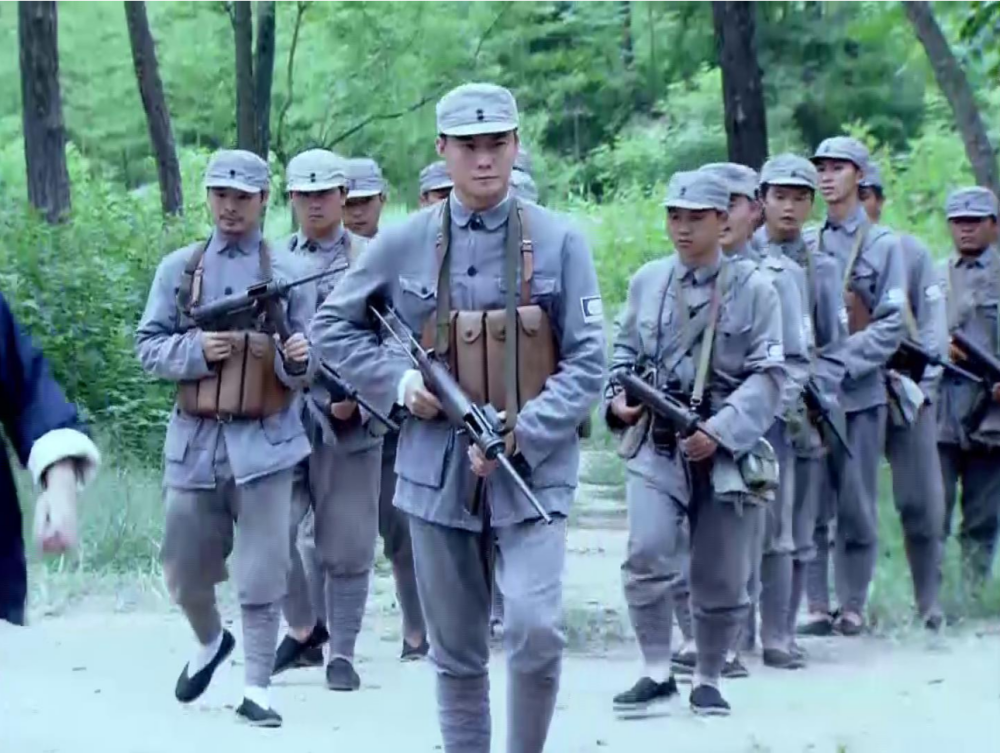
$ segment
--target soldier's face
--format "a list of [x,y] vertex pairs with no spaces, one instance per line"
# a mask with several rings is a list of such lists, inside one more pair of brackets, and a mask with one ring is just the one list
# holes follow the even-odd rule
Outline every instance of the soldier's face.
[[362,237],[371,238],[377,234],[380,217],[385,202],[382,194],[376,196],[355,198],[348,198],[346,202],[344,217],[345,224],[350,231]]
[[993,218],[967,217],[956,217],[948,221],[955,248],[962,253],[977,253],[989,246],[994,240],[996,228],[996,222]]
[[881,218],[884,202],[884,200],[874,188],[869,186],[864,186],[859,188],[859,198],[869,218],[874,222],[878,222]]
[[345,193],[340,187],[327,190],[305,192],[291,191],[292,204],[298,223],[307,237],[317,239],[329,234],[342,222],[345,199]]
[[261,215],[267,203],[268,192],[248,193],[230,188],[209,188],[208,193],[208,203],[216,226],[225,233],[232,235],[241,235],[259,227]]
[[720,242],[724,249],[728,250],[741,245],[749,240],[755,230],[759,213],[759,204],[742,195],[733,195],[731,199],[727,221],[722,230]]
[[857,194],[858,185],[861,175],[857,167],[851,161],[835,159],[822,159],[815,162],[819,176],[819,187],[821,195],[828,204],[842,203]]
[[667,211],[667,228],[669,237],[677,251],[685,261],[696,261],[715,253],[718,248],[723,228],[727,221],[727,213],[711,210],[695,210],[670,207]]
[[450,188],[449,188],[426,191],[420,197],[419,204],[421,208],[433,205],[441,202],[447,199],[451,192]]
[[809,215],[813,205],[813,191],[806,187],[773,185],[767,187],[763,202],[765,220],[771,232],[783,237],[792,237],[798,234]]
[[498,203],[506,194],[519,143],[517,131],[496,134],[486,134],[464,137],[439,137],[437,144],[438,154],[444,158],[456,191],[471,210],[485,209]]

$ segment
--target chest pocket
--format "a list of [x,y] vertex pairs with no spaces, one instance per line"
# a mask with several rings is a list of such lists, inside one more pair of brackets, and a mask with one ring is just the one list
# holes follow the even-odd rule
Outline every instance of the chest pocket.
[[347,262],[342,260],[333,264],[329,269],[331,273],[328,277],[320,278],[318,286],[318,299],[317,303],[320,304],[334,291],[343,279],[349,268]]
[[734,304],[733,299],[729,299],[723,303],[714,344],[713,365],[717,369],[733,375],[743,373],[746,369],[746,363],[751,344],[752,312],[749,304]]
[[[555,276],[537,272],[532,275],[530,286],[531,298],[530,302],[518,301],[518,305],[538,304],[548,311],[558,292],[558,282]],[[507,286],[505,278],[501,276],[496,279],[500,296],[499,304],[502,308]],[[521,279],[518,273],[517,280],[517,288],[520,289]]]
[[436,281],[432,281],[426,278],[413,277],[400,275],[399,280],[399,287],[400,293],[397,304],[400,313],[408,325],[415,331],[419,332],[424,322],[435,311],[436,297]]
[[657,320],[659,312],[658,307],[650,307],[639,315],[637,326],[639,336],[640,352],[644,354],[651,359],[663,359],[666,353],[657,353],[658,344],[661,350],[676,337],[675,327],[680,325],[675,321],[674,307],[676,303],[672,295],[666,299],[661,319]]

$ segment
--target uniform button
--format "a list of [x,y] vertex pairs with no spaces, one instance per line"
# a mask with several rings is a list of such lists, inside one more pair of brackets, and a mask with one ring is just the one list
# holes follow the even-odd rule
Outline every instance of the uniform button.
[[225,295],[231,295],[232,293],[233,292],[231,287],[227,286],[224,291]]
[[467,271],[468,276],[472,277],[476,276],[477,272],[477,270],[474,266],[470,266]]
[[422,287],[421,290],[421,294],[423,295],[427,295],[428,291],[429,290],[425,287]]

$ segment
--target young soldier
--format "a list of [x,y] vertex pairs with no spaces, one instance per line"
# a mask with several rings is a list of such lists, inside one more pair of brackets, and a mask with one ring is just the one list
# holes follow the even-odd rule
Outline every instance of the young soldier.
[[441,202],[448,198],[454,185],[448,172],[446,164],[442,161],[437,161],[427,166],[420,172],[419,179],[420,200],[419,204],[421,208]]
[[348,159],[346,167],[349,188],[346,204],[344,222],[348,230],[358,236],[368,239],[374,238],[378,231],[381,214],[386,201],[386,186],[380,167],[374,160],[367,158]]
[[858,198],[858,186],[868,159],[868,150],[857,140],[847,136],[824,139],[811,159],[818,170],[820,190],[827,204],[827,218],[819,234],[819,252],[830,254],[839,263],[848,320],[848,336],[840,347],[846,370],[842,388],[843,407],[847,415],[848,442],[853,453],[839,480],[836,507],[835,583],[841,611],[833,627],[844,635],[858,635],[863,629],[865,607],[877,557],[877,494],[879,461],[884,449],[887,406],[885,365],[898,348],[903,335],[903,306],[906,300],[904,271],[898,239],[888,228],[871,224]]
[[[804,223],[811,213],[817,184],[817,169],[806,159],[789,153],[770,159],[762,168],[760,190],[764,224],[754,235],[754,245],[766,254],[781,254],[797,264],[805,272],[806,296],[802,321],[811,355],[809,373],[817,389],[828,403],[836,403],[844,366],[834,352],[838,344],[846,335],[846,327],[841,321],[843,302],[837,263],[829,256],[816,254],[815,238],[806,238],[802,231]],[[790,654],[803,656],[792,638],[804,584],[806,563],[814,554],[813,537],[821,495],[829,493],[829,471],[822,438],[810,419],[801,398],[785,407],[784,415],[792,457],[784,464],[795,470],[791,484],[794,494],[791,513],[792,565],[786,628]]]
[[[989,575],[995,553],[1000,519],[1000,385],[989,385],[989,392],[945,375],[942,383],[938,412],[940,449],[946,498],[945,537],[950,533],[952,513],[958,497],[957,486],[961,482],[962,521],[959,536],[967,578],[972,586],[980,585]],[[949,261],[947,269],[949,332],[960,332],[1000,359],[1000,257],[995,243],[998,213],[998,199],[986,188],[973,187],[953,191],[947,199],[946,213],[956,252]],[[951,358],[962,365],[965,354],[952,345]]]
[[[751,493],[731,455],[700,430],[684,440],[641,406],[630,407],[623,392],[608,401],[605,414],[610,429],[627,432],[620,452],[628,458],[629,547],[623,570],[624,592],[645,665],[644,676],[629,690],[614,697],[615,709],[633,713],[678,693],[670,668],[670,640],[673,604],[672,588],[680,576],[678,522],[686,515],[690,520],[690,577],[698,660],[689,704],[697,714],[727,714],[730,708],[717,688],[727,650],[734,645],[748,610],[747,588],[759,498]],[[652,367],[654,386],[672,393],[685,403],[705,410],[707,428],[738,456],[752,449],[774,421],[786,377],[781,341],[781,315],[776,292],[752,262],[727,258],[718,246],[730,203],[729,186],[716,174],[700,171],[675,174],[670,181],[666,202],[669,233],[677,255],[648,263],[633,277],[616,336],[611,369]],[[710,381],[709,369],[730,378]]]
[[[937,630],[943,621],[937,595],[941,578],[940,534],[944,517],[944,489],[937,443],[936,404],[941,375],[941,368],[927,364],[918,386],[904,374],[889,370],[887,377],[890,404],[897,406],[890,410],[886,433],[886,456],[892,472],[893,497],[903,529],[905,549],[910,568],[918,616],[929,629]],[[947,350],[947,316],[937,271],[927,247],[912,235],[899,234],[906,281],[907,302],[903,308],[906,336],[934,354],[944,356]],[[885,199],[881,175],[876,165],[869,161],[860,184],[859,197],[872,223],[879,223]]]
[[[596,275],[586,242],[562,218],[533,204],[521,204],[507,195],[518,142],[517,106],[508,90],[489,84],[466,84],[446,94],[437,104],[438,148],[456,185],[448,202],[428,208],[379,235],[343,284],[348,293],[323,304],[312,329],[317,346],[360,389],[381,395],[386,405],[397,399],[414,415],[404,423],[398,450],[395,505],[410,513],[415,565],[437,678],[439,717],[446,752],[486,753],[490,748],[488,665],[489,576],[482,562],[495,544],[497,580],[506,600],[504,639],[509,669],[507,750],[528,753],[543,750],[556,699],[564,640],[559,628],[567,514],[577,481],[579,450],[577,429],[599,397],[604,375],[604,340]],[[389,302],[400,318],[392,323],[435,340],[437,353],[455,352],[455,360],[476,358],[478,339],[464,335],[480,326],[495,352],[494,332],[497,320],[533,353],[549,352],[548,375],[535,397],[487,393],[479,371],[458,371],[467,392],[481,391],[505,406],[511,457],[554,522],[544,526],[526,498],[440,412],[440,404],[404,355],[379,348],[379,329],[372,324],[369,305]],[[506,373],[526,384],[542,375],[528,371],[528,361],[519,360]],[[538,326],[513,323],[507,290],[519,304],[517,318],[537,320]],[[469,328],[449,326],[455,309]],[[544,322],[550,322],[556,339],[546,339]]]
[[250,285],[274,278],[292,279],[297,268],[286,253],[271,248],[261,237],[260,218],[268,198],[269,178],[267,164],[251,152],[222,150],[213,155],[206,172],[205,185],[215,226],[209,239],[172,252],[159,265],[136,337],[138,355],[146,372],[178,383],[178,402],[171,415],[165,443],[165,531],[160,555],[170,595],[184,612],[200,644],[178,679],[175,694],[185,704],[199,697],[234,646],[234,637],[222,627],[215,600],[215,585],[227,579],[226,562],[236,542],[234,567],[243,624],[246,690],[237,715],[257,726],[281,726],[281,717],[269,705],[267,689],[273,664],[289,564],[288,524],[294,467],[311,452],[291,391],[307,384],[313,367],[304,329],[315,303],[309,285],[293,288],[277,308],[293,334],[276,348],[270,329],[278,324],[254,316],[223,324],[227,331],[202,331],[191,320],[192,308],[244,290]]

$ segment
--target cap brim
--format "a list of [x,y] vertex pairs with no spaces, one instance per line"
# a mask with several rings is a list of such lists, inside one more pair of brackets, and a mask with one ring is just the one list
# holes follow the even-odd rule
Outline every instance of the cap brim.
[[808,188],[815,191],[817,187],[816,185],[807,181],[806,179],[794,178],[781,178],[762,181],[761,185],[799,187]]
[[421,193],[426,193],[431,191],[435,191],[447,189],[452,189],[455,184],[451,181],[440,181],[438,182],[432,183],[421,188]]
[[850,162],[863,171],[864,166],[854,157],[841,153],[834,153],[832,154],[815,155],[810,158],[810,160],[813,164],[825,160],[832,160]]
[[263,189],[234,179],[219,179],[215,180],[205,180],[204,185],[205,189],[218,188],[229,188],[241,191],[245,193],[254,194],[261,193]]
[[518,129],[518,123],[514,121],[494,121],[490,122],[485,121],[464,125],[439,129],[441,134],[447,136],[457,136],[455,137],[489,134],[508,133]]
[[320,182],[307,181],[309,182],[296,183],[290,182],[287,186],[287,190],[304,193],[327,191],[336,188],[343,188],[347,186],[345,182],[328,181]]
[[705,210],[728,211],[728,209],[720,209],[719,207],[702,202],[694,202],[681,199],[675,200],[666,200],[662,206],[669,208],[696,210]]
[[946,219],[951,220],[951,219],[966,218],[982,219],[996,216],[994,212],[982,210],[963,209],[961,210],[947,213]]
[[355,198],[366,198],[379,195],[383,193],[385,189],[359,189],[357,190],[349,190],[347,197],[348,199]]

